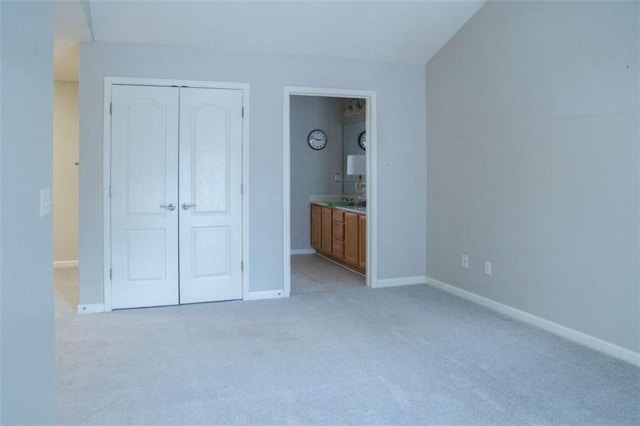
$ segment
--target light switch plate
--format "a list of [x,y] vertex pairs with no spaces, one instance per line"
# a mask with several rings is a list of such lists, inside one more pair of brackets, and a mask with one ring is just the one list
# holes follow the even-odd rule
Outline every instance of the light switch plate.
[[487,275],[492,275],[492,263],[488,261],[485,261],[484,264],[484,273]]
[[44,217],[50,214],[52,209],[51,188],[41,188],[40,191],[40,217]]

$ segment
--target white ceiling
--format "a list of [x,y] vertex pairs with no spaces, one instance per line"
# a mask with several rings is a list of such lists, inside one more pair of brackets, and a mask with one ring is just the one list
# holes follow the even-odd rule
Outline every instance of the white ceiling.
[[77,41],[91,41],[91,31],[83,9],[89,9],[95,41],[102,41],[188,45],[247,52],[292,54],[420,64],[426,63],[467,20],[484,4],[485,0],[457,1],[304,1],[117,1],[95,0],[56,0],[56,79],[77,80]]

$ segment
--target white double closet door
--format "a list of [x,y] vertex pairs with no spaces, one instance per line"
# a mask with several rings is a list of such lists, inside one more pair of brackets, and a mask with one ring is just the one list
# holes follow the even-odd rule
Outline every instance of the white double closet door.
[[242,94],[241,90],[119,85],[112,86],[111,145],[111,302],[113,308],[144,307],[236,299],[242,298]]

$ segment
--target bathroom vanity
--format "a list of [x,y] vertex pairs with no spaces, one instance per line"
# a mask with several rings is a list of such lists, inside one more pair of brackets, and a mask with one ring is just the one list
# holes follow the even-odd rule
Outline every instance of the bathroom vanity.
[[342,203],[314,202],[311,206],[311,246],[321,255],[341,264],[362,274],[366,274],[366,209],[349,206],[332,205]]

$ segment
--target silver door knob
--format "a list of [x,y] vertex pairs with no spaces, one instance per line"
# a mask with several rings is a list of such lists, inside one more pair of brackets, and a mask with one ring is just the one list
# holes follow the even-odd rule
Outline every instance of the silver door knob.
[[187,211],[188,210],[192,207],[195,207],[195,204],[191,204],[183,203],[182,206],[183,210]]
[[164,208],[170,211],[171,211],[175,210],[176,206],[172,203],[165,205],[160,205],[160,208]]

